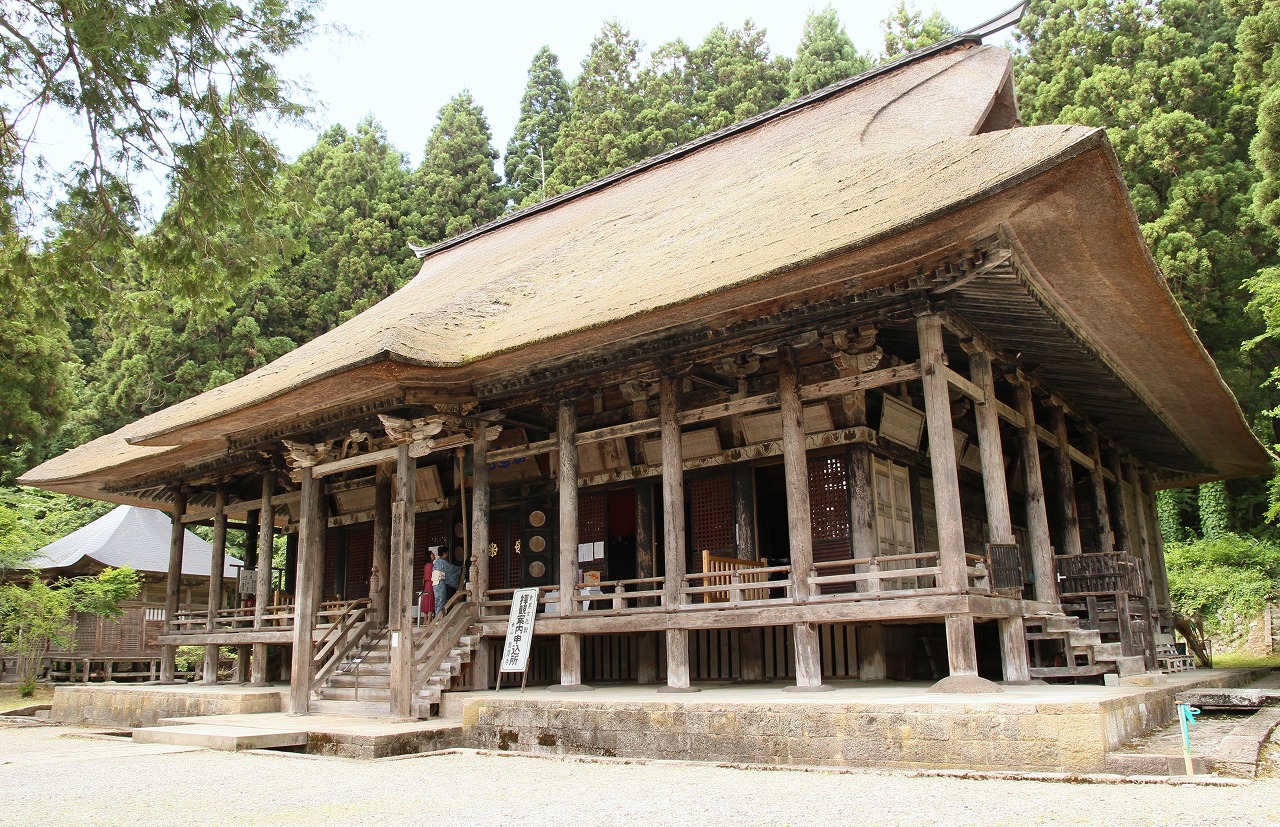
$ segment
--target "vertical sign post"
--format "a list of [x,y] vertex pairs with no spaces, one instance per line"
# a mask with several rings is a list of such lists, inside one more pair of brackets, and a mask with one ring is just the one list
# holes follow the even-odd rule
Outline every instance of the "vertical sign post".
[[527,680],[528,660],[534,629],[539,593],[539,589],[535,587],[514,590],[497,684],[495,691],[500,690],[503,673],[522,672],[521,692]]

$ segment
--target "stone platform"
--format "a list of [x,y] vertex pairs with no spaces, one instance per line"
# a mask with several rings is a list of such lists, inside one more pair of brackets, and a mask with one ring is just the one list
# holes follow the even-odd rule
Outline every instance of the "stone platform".
[[1242,685],[1254,676],[1249,670],[1206,670],[1161,677],[1159,684],[1138,687],[1005,685],[999,693],[952,695],[927,693],[927,683],[832,683],[833,691],[809,695],[784,691],[784,685],[705,685],[699,694],[658,696],[652,687],[604,687],[570,696],[541,689],[467,694],[463,709],[464,742],[470,747],[528,752],[766,764],[919,769],[953,768],[1086,773],[1106,771],[1106,755],[1140,734],[1174,720],[1176,694],[1184,690]]
[[177,717],[280,712],[286,709],[288,687],[284,685],[256,687],[238,685],[168,684],[84,684],[80,685],[60,685],[56,688],[49,717],[53,722],[129,728],[154,726],[163,719]]

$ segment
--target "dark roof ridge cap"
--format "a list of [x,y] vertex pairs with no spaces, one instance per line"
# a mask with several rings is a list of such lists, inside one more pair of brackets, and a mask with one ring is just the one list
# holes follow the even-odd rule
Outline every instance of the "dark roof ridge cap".
[[920,60],[940,54],[962,45],[973,47],[983,45],[981,35],[963,33],[877,65],[861,73],[834,83],[756,115],[702,136],[536,204],[519,209],[456,236],[414,251],[423,259],[518,221],[599,190],[649,169],[692,153],[708,145],[774,120],[846,91],[850,88]]

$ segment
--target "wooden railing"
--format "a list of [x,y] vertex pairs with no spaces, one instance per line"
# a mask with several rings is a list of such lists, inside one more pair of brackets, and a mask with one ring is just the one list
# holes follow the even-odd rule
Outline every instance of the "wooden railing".
[[313,661],[314,670],[312,684],[313,691],[319,689],[337,666],[374,625],[371,615],[371,605],[369,599],[360,599],[347,603],[333,621],[327,628],[317,644]]
[[1060,589],[1063,597],[1126,593],[1132,596],[1143,596],[1145,592],[1144,577],[1141,560],[1124,551],[1106,552],[1056,556],[1055,560],[1061,582]]
[[[702,552],[701,581],[703,586],[699,589],[703,602],[717,603],[761,600],[769,598],[769,588],[743,589],[741,584],[766,583],[769,579],[768,561],[762,560],[746,560],[715,555],[705,548]],[[720,585],[728,587],[722,590],[706,591],[705,588]]]
[[[846,560],[815,562],[808,580],[815,595],[847,600],[886,598],[947,593],[940,583],[942,572],[938,551],[853,558]],[[983,592],[990,591],[989,574],[986,558],[982,555],[966,554],[966,578],[970,591]],[[887,564],[901,567],[882,568]],[[856,591],[850,592],[848,586],[853,586]]]
[[468,592],[459,589],[445,605],[443,612],[436,615],[414,634],[413,675],[411,685],[411,697],[416,696],[453,648],[457,646],[462,636],[479,618],[478,607],[468,599]]
[[[214,631],[219,633],[232,632],[246,632],[254,630],[254,607],[242,607],[233,609],[219,609],[214,616]],[[208,611],[185,611],[176,613],[170,625],[169,634],[208,634]],[[295,610],[294,604],[277,604],[264,609],[263,629],[282,631],[293,629]],[[317,627],[331,625],[346,612],[348,606],[357,601],[329,601],[321,604],[317,614]]]

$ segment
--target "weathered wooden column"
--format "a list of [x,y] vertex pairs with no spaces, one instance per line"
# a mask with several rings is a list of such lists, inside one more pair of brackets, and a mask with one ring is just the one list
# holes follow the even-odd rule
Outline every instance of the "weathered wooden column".
[[1141,485],[1141,496],[1144,501],[1144,512],[1150,524],[1149,532],[1150,544],[1150,565],[1155,591],[1156,605],[1159,615],[1161,630],[1152,630],[1153,635],[1156,631],[1171,629],[1173,620],[1162,534],[1156,514],[1154,481],[1152,475],[1148,472],[1140,475]]
[[[1143,584],[1146,607],[1145,616],[1149,632],[1149,641],[1152,645],[1147,646],[1144,653],[1148,670],[1154,669],[1158,666],[1154,645],[1154,634],[1157,629],[1159,612],[1153,568],[1151,564],[1151,544],[1146,523],[1146,511],[1137,469],[1130,463],[1125,463],[1125,471],[1122,472],[1118,452],[1113,451],[1109,454],[1112,461],[1112,471],[1117,481],[1118,525],[1124,528],[1120,547],[1142,563]],[[1135,533],[1130,535],[1128,507],[1124,495],[1124,485],[1127,480],[1134,494],[1134,516]]]
[[[225,511],[227,496],[225,486],[219,485],[216,491],[215,499],[211,563],[207,608],[206,631],[212,635],[217,629],[217,613],[222,607],[223,575],[225,560],[227,529],[227,520]],[[203,684],[216,684],[219,649],[218,644],[206,644],[204,648]]]
[[1116,495],[1115,500],[1116,507],[1113,514],[1113,523],[1115,548],[1136,556],[1134,546],[1134,538],[1131,531],[1131,520],[1133,516],[1126,500],[1124,492],[1125,484],[1125,477],[1120,457],[1119,451],[1112,447],[1105,452],[1106,466],[1114,478]]
[[[268,468],[263,472],[257,543],[257,564],[255,581],[254,630],[262,630],[265,626],[266,609],[274,603],[271,580],[274,549],[274,507],[272,501],[275,488],[275,471]],[[251,661],[251,684],[261,686],[270,681],[267,671],[267,643],[254,643]]]
[[1115,549],[1115,539],[1107,496],[1100,442],[1097,432],[1090,428],[1085,431],[1086,447],[1092,461],[1090,472],[1093,496],[1098,548],[1099,552],[1108,552]]
[[412,682],[414,649],[412,609],[416,573],[413,568],[416,512],[416,459],[410,455],[410,439],[402,439],[396,444],[395,494],[391,512],[389,597],[390,665],[390,712],[393,717],[408,718],[412,716],[411,686]]
[[[489,587],[489,531],[490,489],[487,453],[489,444],[489,425],[481,422],[473,431],[472,442],[473,464],[471,514],[470,564],[471,570],[468,586],[470,590],[470,598],[477,607],[481,607]],[[471,669],[471,684],[475,689],[484,690],[488,689],[491,664],[491,650],[488,642],[482,639],[473,654]]]
[[[656,572],[655,508],[654,486],[651,479],[636,480],[635,494],[636,500],[636,561],[638,578],[653,578]],[[637,663],[636,672],[637,684],[652,684],[658,681],[658,635],[652,632],[642,632],[637,634]],[[653,598],[646,598],[646,605],[654,605]]]
[[370,594],[371,608],[378,623],[385,624],[389,618],[391,525],[392,501],[392,483],[393,471],[390,463],[380,463],[375,468],[373,541],[370,581]]
[[1013,530],[1006,483],[1004,458],[991,357],[989,353],[980,350],[969,353],[971,381],[983,391],[986,400],[974,406],[977,425],[988,527],[989,541],[994,544],[1012,544],[1016,542]]
[[[917,317],[917,326],[928,438],[934,490],[942,586],[948,591],[956,593],[968,592],[968,581],[958,475],[950,403],[950,392],[946,374],[941,320],[935,315],[928,312]],[[977,676],[976,644],[972,614],[947,614],[945,619],[950,676]]]
[[[173,620],[178,611],[181,587],[181,574],[184,546],[185,531],[182,520],[186,510],[187,492],[180,487],[174,491],[170,545],[165,598],[165,634],[174,634]],[[166,645],[162,648],[160,678],[161,683],[172,683],[176,676],[176,645]]]
[[[989,542],[996,544],[1014,544],[1016,540],[1013,530],[1005,473],[1004,457],[991,357],[986,351],[972,349],[969,353],[971,381],[982,390],[985,399],[975,407],[988,527]],[[999,618],[1003,675],[1005,681],[1026,682],[1031,679],[1025,624],[1021,616]]]
[[[793,348],[783,347],[778,350],[778,379],[790,552],[790,580],[793,600],[797,603],[806,603],[811,595],[810,577],[813,565],[812,533],[807,455],[803,423],[803,407],[799,395],[799,365]],[[821,662],[816,625],[810,623],[798,623],[793,626],[796,685],[787,689],[810,690],[823,690]]]
[[1055,404],[1050,406],[1052,425],[1057,444],[1054,449],[1056,472],[1060,490],[1060,507],[1063,521],[1064,553],[1068,555],[1076,555],[1084,553],[1079,532],[1079,519],[1078,508],[1075,496],[1074,479],[1065,411],[1060,405]]
[[[663,607],[670,618],[678,612],[685,573],[685,546],[684,475],[680,427],[677,419],[678,407],[677,379],[669,373],[661,375],[659,391],[659,413],[661,434],[665,565]],[[692,692],[699,690],[690,684],[688,629],[667,629],[666,635],[667,685],[660,692]]]
[[1047,514],[1039,448],[1039,439],[1030,384],[1020,377],[1013,377],[1013,384],[1018,410],[1023,420],[1019,435],[1024,480],[1028,541],[1032,563],[1034,596],[1037,601],[1060,605],[1056,566],[1054,562]]
[[295,457],[301,476],[301,489],[297,573],[295,593],[292,662],[290,685],[290,713],[295,714],[308,714],[314,668],[314,646],[313,635],[318,607],[316,584],[323,576],[324,536],[325,524],[321,499],[322,483],[313,476],[314,460],[307,459],[299,460]]
[[[579,465],[576,441],[577,423],[576,399],[562,399],[559,404],[557,433],[558,453],[559,533],[559,609],[562,616],[577,614],[575,602],[578,569],[579,515],[578,488]],[[561,691],[585,690],[592,688],[582,684],[581,637],[575,633],[563,633],[559,636],[560,648],[560,683],[549,688]]]

